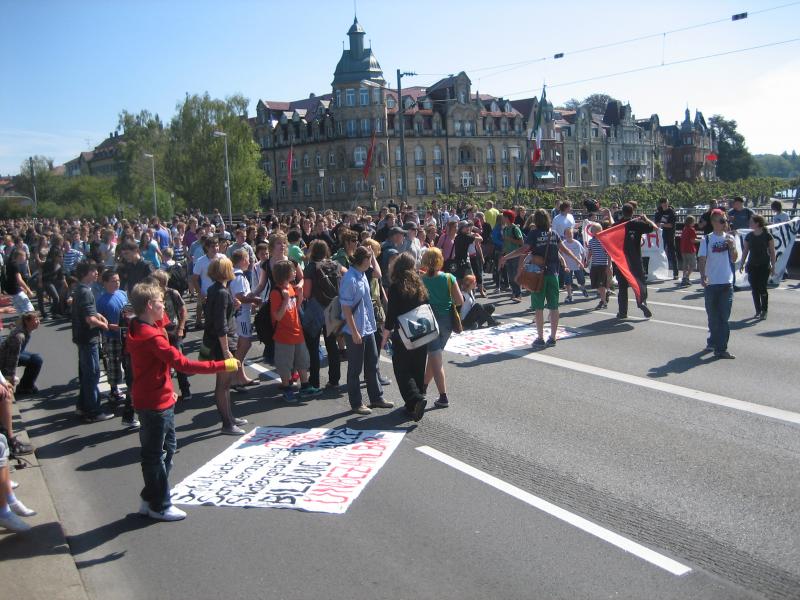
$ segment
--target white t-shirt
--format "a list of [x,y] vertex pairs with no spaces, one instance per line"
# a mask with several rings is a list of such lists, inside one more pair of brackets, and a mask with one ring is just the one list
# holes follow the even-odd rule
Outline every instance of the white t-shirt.
[[[246,296],[251,293],[250,283],[243,273],[242,269],[234,269],[234,278],[230,283],[228,288],[235,299],[240,293]],[[250,317],[252,304],[248,303],[243,303],[237,312],[236,318],[240,320],[245,320],[249,321]]]
[[[571,241],[563,240],[563,244],[577,257],[583,260],[585,250],[582,244],[574,239]],[[583,267],[577,263],[568,255],[563,255],[569,270],[573,271],[579,270]]]
[[[208,270],[211,261],[205,253],[204,255],[197,259],[194,264],[193,273],[194,275],[198,275],[200,279],[201,289],[201,294],[205,295],[213,282],[208,276]],[[224,258],[223,254],[217,252],[215,258]]]
[[727,240],[733,237],[725,234],[719,235],[713,232],[701,238],[698,254],[698,257],[706,257],[705,273],[709,285],[724,285],[733,283],[733,275],[730,264],[730,259],[727,244]]
[[564,237],[564,231],[568,228],[574,228],[575,224],[574,216],[570,213],[564,214],[560,213],[552,219],[552,228],[560,237]]

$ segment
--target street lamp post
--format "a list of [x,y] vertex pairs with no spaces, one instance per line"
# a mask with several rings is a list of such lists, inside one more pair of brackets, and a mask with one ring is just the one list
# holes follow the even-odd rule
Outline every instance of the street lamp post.
[[143,157],[151,159],[152,180],[153,188],[153,215],[158,217],[157,210],[157,200],[156,189],[155,170],[155,166],[154,155],[149,153],[145,153]]
[[412,72],[402,72],[397,68],[398,102],[398,113],[400,121],[400,139],[401,161],[401,175],[402,181],[401,200],[407,200],[407,189],[408,185],[406,167],[406,159],[404,143],[404,108],[402,100],[402,95],[401,80],[403,76],[414,76],[417,74]]
[[323,168],[318,169],[318,174],[321,181],[322,195],[322,212],[324,215],[325,209],[325,185],[324,183],[325,169]]
[[227,204],[229,219],[229,223],[231,227],[233,226],[232,213],[232,209],[230,191],[229,161],[228,158],[227,134],[220,131],[213,131],[213,137],[222,137],[224,141],[225,172],[226,174],[225,187]]

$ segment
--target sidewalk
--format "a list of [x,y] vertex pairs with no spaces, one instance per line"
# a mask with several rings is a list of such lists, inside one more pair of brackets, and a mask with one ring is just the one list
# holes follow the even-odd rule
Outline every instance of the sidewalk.
[[[71,554],[42,470],[35,455],[25,457],[33,464],[11,473],[11,478],[21,485],[14,491],[27,506],[36,510],[38,514],[25,520],[34,526],[30,531],[22,534],[0,533],[0,580],[3,586],[3,597],[24,600],[88,600],[81,577]],[[14,427],[19,438],[29,442],[21,421],[16,399],[13,408]]]

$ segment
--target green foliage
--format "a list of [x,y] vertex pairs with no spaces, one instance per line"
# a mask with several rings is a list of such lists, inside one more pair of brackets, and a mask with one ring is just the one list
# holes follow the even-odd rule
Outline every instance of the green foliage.
[[724,181],[733,181],[750,177],[758,174],[758,166],[746,146],[744,136],[737,131],[737,121],[729,120],[720,115],[713,115],[709,121],[709,125],[716,136],[718,147],[717,176]]
[[227,206],[224,184],[225,178],[224,140],[213,136],[214,130],[226,133],[230,174],[232,211],[236,213],[251,211],[258,207],[261,198],[268,193],[271,183],[259,166],[261,152],[252,137],[252,132],[248,123],[241,115],[246,114],[248,101],[240,95],[230,97],[225,100],[213,99],[207,94],[187,96],[183,103],[179,105],[170,125],[164,165],[167,176],[177,194],[186,200],[187,204],[209,212],[217,207],[225,215]]
[[694,206],[707,204],[712,199],[730,198],[737,195],[756,200],[766,201],[779,191],[786,189],[791,182],[785,179],[765,177],[753,177],[733,182],[717,181],[681,182],[674,184],[663,180],[645,184],[628,184],[608,187],[598,191],[589,191],[578,188],[553,191],[530,189],[508,190],[494,194],[466,195],[460,194],[438,195],[437,199],[440,205],[447,204],[454,206],[464,203],[471,204],[483,208],[488,200],[492,200],[498,209],[512,208],[517,205],[529,207],[552,209],[564,200],[570,200],[578,210],[582,210],[584,200],[591,198],[599,200],[603,206],[622,204],[629,201],[636,201],[640,210],[653,213],[660,198],[667,198],[672,206],[690,208]]
[[791,154],[784,152],[780,155],[767,154],[755,155],[754,158],[759,167],[761,175],[770,177],[793,178],[800,177],[800,158],[794,150]]
[[586,104],[590,105],[592,112],[601,115],[605,113],[608,102],[615,99],[608,94],[600,93],[595,93],[588,96],[581,101],[575,98],[570,99],[564,103],[564,107],[571,110],[576,110],[581,106]]
[[[134,207],[146,215],[152,213],[153,175],[153,166],[155,166],[156,185],[159,189],[170,187],[164,169],[164,156],[167,142],[165,129],[158,115],[154,115],[143,109],[137,115],[124,111],[119,115],[118,129],[124,136],[124,143],[120,144],[117,166],[117,175],[114,185],[114,191],[121,204]],[[163,203],[159,202],[159,216],[170,216],[167,212],[160,209]],[[154,159],[146,158],[145,154],[152,154]]]

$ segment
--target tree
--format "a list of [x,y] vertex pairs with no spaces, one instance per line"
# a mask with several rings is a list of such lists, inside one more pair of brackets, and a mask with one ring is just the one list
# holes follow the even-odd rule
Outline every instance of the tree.
[[576,110],[580,107],[581,103],[581,101],[576,98],[571,98],[564,103],[564,107],[567,109],[572,110]]
[[595,93],[588,96],[584,99],[583,104],[589,104],[593,113],[601,114],[601,115],[605,113],[608,102],[616,99],[607,94],[601,93]]
[[[122,205],[128,205],[145,214],[152,213],[152,198],[153,188],[151,159],[145,157],[146,153],[154,156],[157,186],[159,190],[171,189],[164,170],[164,159],[167,146],[167,136],[160,118],[145,110],[135,114],[124,111],[120,114],[117,129],[124,135],[119,152],[117,166],[117,175],[113,188]],[[171,211],[161,209],[166,208],[159,197],[159,215],[163,217],[171,216]],[[163,191],[159,196],[169,194]]]
[[709,125],[717,140],[718,146],[717,176],[724,181],[733,181],[750,177],[758,174],[758,167],[746,146],[744,136],[737,131],[737,121],[729,120],[720,115],[713,115],[709,121]]
[[31,160],[26,160],[21,163],[19,175],[15,177],[14,182],[15,188],[18,194],[34,198],[33,188],[35,182],[37,200],[40,202],[52,199],[54,192],[55,177],[52,173],[54,159],[36,154]]
[[240,95],[232,96],[224,100],[213,99],[207,94],[187,96],[183,103],[178,105],[177,112],[170,123],[164,166],[169,183],[188,206],[207,211],[217,208],[226,214],[224,147],[223,139],[213,137],[214,131],[223,131],[227,137],[232,206],[234,214],[254,210],[270,189],[271,183],[260,167],[260,149],[253,139],[251,129],[246,119],[241,116],[247,113],[248,100]]

